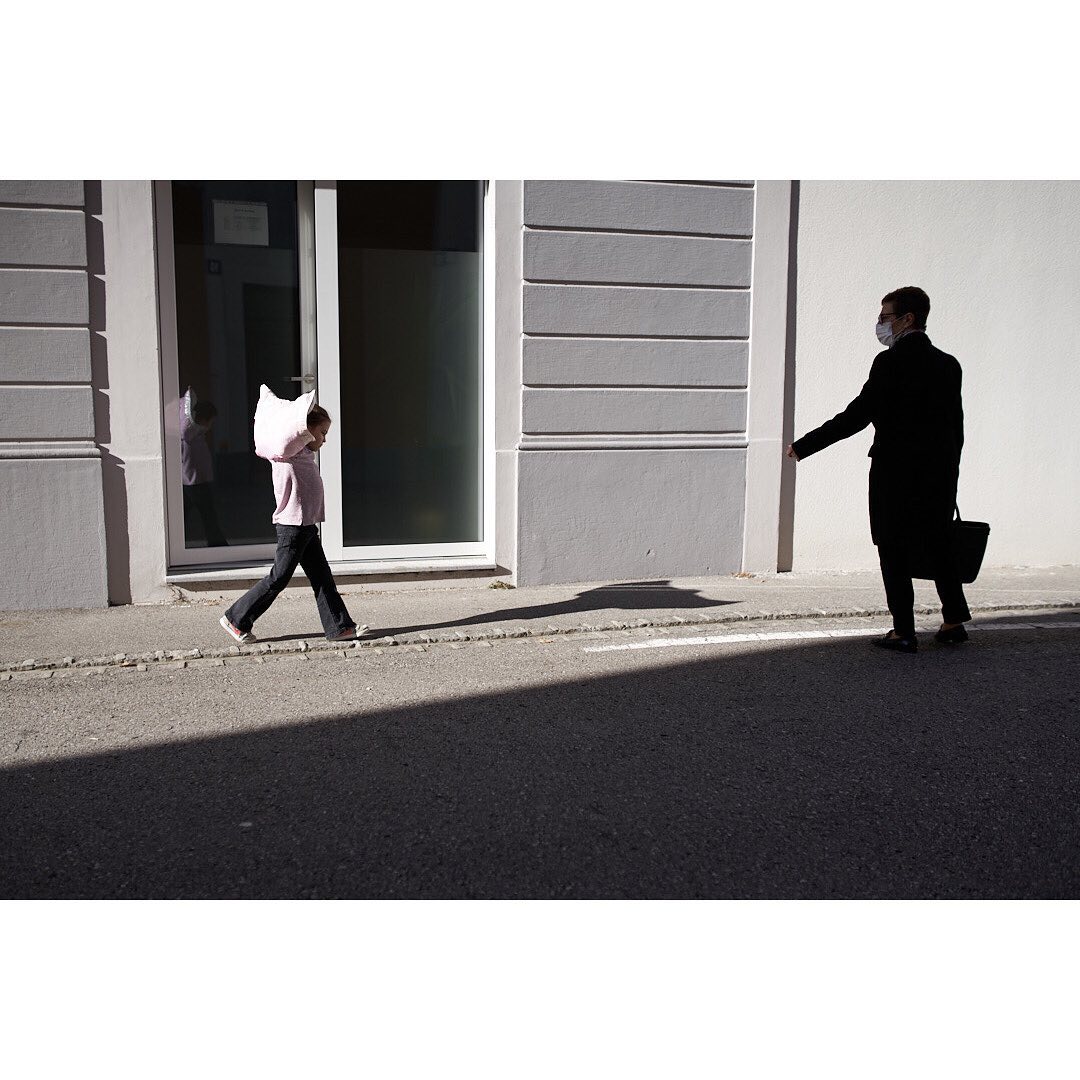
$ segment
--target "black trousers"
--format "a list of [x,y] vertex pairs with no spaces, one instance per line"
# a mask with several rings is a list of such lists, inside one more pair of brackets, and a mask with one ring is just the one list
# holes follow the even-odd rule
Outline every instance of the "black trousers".
[[254,623],[271,605],[288,583],[299,565],[308,578],[314,592],[323,629],[329,639],[355,626],[338,591],[323,550],[316,525],[299,526],[276,524],[278,541],[274,565],[269,574],[252,588],[226,611],[227,618],[241,631],[250,632]]
[[228,542],[218,521],[213,492],[213,484],[209,482],[183,486],[185,514],[185,531],[189,537],[192,531],[190,527],[193,513],[197,513],[202,523],[207,545],[212,547],[227,546]]
[[[900,637],[915,637],[913,582],[910,571],[910,545],[906,542],[878,544],[880,566],[888,605],[893,618],[893,628]],[[942,543],[939,547],[940,554],[937,562],[940,576],[934,581],[942,606],[942,621],[949,624],[969,621],[971,617],[960,578],[946,544]]]

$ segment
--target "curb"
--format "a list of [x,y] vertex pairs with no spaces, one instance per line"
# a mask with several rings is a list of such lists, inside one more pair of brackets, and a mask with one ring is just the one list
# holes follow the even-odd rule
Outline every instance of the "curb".
[[[234,645],[219,649],[161,650],[138,654],[117,654],[93,657],[29,660],[0,665],[0,680],[6,680],[16,673],[87,669],[100,671],[112,668],[133,668],[144,672],[152,666],[184,667],[190,661],[208,660],[222,663],[230,658],[257,657],[337,652],[346,655],[356,650],[466,643],[491,643],[498,640],[557,636],[641,629],[828,618],[878,618],[890,615],[887,607],[865,608],[829,609],[772,612],[764,611],[692,616],[672,616],[573,626],[515,627],[469,632],[460,629],[445,633],[420,633],[396,637],[366,638],[344,647],[338,642],[300,640],[296,642],[262,642],[246,646]],[[1053,603],[988,605],[972,609],[974,615],[1002,612],[1080,610],[1080,600]],[[915,615],[937,615],[939,607],[915,607]]]

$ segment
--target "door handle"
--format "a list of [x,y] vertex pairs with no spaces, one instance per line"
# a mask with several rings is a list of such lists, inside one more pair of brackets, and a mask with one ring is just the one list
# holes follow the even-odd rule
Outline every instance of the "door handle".
[[289,377],[287,381],[302,381],[306,383],[314,383],[317,378],[313,375],[305,375],[301,376]]

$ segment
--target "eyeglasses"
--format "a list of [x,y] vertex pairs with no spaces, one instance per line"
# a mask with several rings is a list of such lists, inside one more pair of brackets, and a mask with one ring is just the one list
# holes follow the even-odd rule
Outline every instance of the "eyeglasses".
[[901,314],[895,313],[881,314],[877,321],[879,325],[890,320],[903,317]]

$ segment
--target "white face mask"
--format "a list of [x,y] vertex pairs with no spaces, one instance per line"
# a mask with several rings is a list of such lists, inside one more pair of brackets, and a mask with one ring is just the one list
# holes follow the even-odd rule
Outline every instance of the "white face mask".
[[891,321],[884,323],[878,321],[875,325],[875,332],[878,339],[881,344],[887,347],[891,347],[895,340]]

